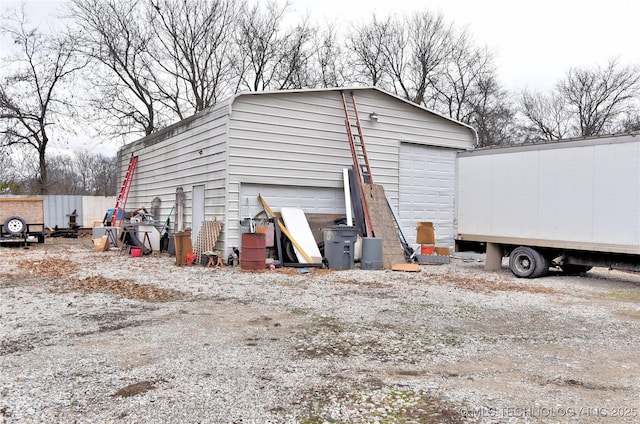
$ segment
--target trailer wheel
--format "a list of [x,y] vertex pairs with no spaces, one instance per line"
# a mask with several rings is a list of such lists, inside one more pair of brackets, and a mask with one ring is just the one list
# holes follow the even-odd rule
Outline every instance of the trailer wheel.
[[549,267],[549,261],[538,251],[529,247],[521,246],[514,249],[511,253],[509,259],[509,265],[510,269],[515,276],[519,278],[537,278],[547,274]]
[[14,236],[21,235],[26,231],[26,224],[24,220],[18,216],[13,216],[8,218],[4,221],[4,225],[5,231]]
[[565,264],[560,266],[562,270],[563,274],[571,276],[581,275],[586,273],[587,272],[593,268],[591,266],[581,265],[569,264]]

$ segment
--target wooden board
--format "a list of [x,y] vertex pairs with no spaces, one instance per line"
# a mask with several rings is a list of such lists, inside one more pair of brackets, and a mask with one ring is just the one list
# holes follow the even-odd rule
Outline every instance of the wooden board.
[[404,255],[404,250],[396,227],[394,218],[382,186],[365,184],[363,190],[365,195],[373,229],[374,236],[383,239],[383,264],[384,268],[389,269],[395,264],[406,263],[406,259]]
[[[322,257],[308,222],[302,209],[289,207],[283,207],[281,210],[281,216],[285,226],[292,236],[304,251],[311,259],[313,263],[322,263]],[[299,262],[302,263],[309,263],[299,251],[294,244],[294,249]]]
[[401,263],[399,264],[395,264],[391,267],[392,271],[415,272],[419,272],[420,271],[420,267],[418,265],[409,263]]

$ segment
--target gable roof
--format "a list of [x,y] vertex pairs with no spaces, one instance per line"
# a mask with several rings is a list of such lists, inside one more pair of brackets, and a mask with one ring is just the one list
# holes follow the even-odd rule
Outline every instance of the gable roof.
[[[373,90],[395,99],[417,109],[466,128],[473,134],[475,144],[477,144],[478,138],[477,132],[472,126],[453,119],[442,114],[412,102],[399,96],[374,86],[364,86],[360,87],[344,87],[322,88],[282,90],[264,91],[251,91],[241,92],[227,98],[208,108],[198,112],[193,115],[151,134],[136,140],[123,146],[120,150],[131,148],[135,144],[142,144],[145,146],[153,145],[167,139],[176,134],[180,128],[187,126],[192,122],[205,115],[213,113],[225,113],[230,114],[233,108],[233,105],[238,98],[248,96],[275,95],[285,95],[295,93],[302,93],[352,91],[358,91]],[[225,108],[227,112],[222,112]]]
[[240,92],[225,100],[226,105],[231,109],[236,99],[243,96],[264,95],[273,95],[293,93],[311,93],[316,92],[349,91],[358,91],[373,90],[395,99],[420,110],[439,117],[458,125],[465,127],[471,131],[474,137],[475,144],[477,144],[478,138],[477,131],[471,126],[467,124],[446,116],[440,113],[427,108],[387,91],[375,86],[362,86],[360,87],[341,87],[323,88],[301,89],[284,90],[262,91],[254,91]]

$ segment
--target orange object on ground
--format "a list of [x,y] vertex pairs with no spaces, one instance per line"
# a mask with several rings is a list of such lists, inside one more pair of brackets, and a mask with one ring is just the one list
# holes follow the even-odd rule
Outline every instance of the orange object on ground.
[[435,246],[431,245],[421,245],[420,253],[423,255],[431,255],[433,254],[435,250]]

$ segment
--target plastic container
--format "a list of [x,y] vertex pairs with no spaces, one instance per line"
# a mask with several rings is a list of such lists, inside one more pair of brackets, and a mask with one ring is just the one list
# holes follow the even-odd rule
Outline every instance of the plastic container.
[[255,233],[242,233],[241,238],[240,269],[244,270],[257,271],[264,271],[266,266],[266,239],[265,234]]
[[379,270],[383,269],[383,238],[378,238],[362,237],[362,244],[361,269],[366,270]]
[[432,255],[435,251],[435,247],[434,245],[430,245],[422,244],[420,250],[420,254],[425,255]]
[[133,247],[130,249],[130,253],[132,257],[140,257],[142,253],[142,249],[141,248]]
[[193,266],[197,258],[197,254],[191,252],[186,254],[186,265],[188,266]]
[[353,268],[354,262],[354,246],[357,239],[357,232],[356,227],[352,226],[337,225],[323,228],[324,244],[324,255],[327,260],[330,269],[349,269]]

